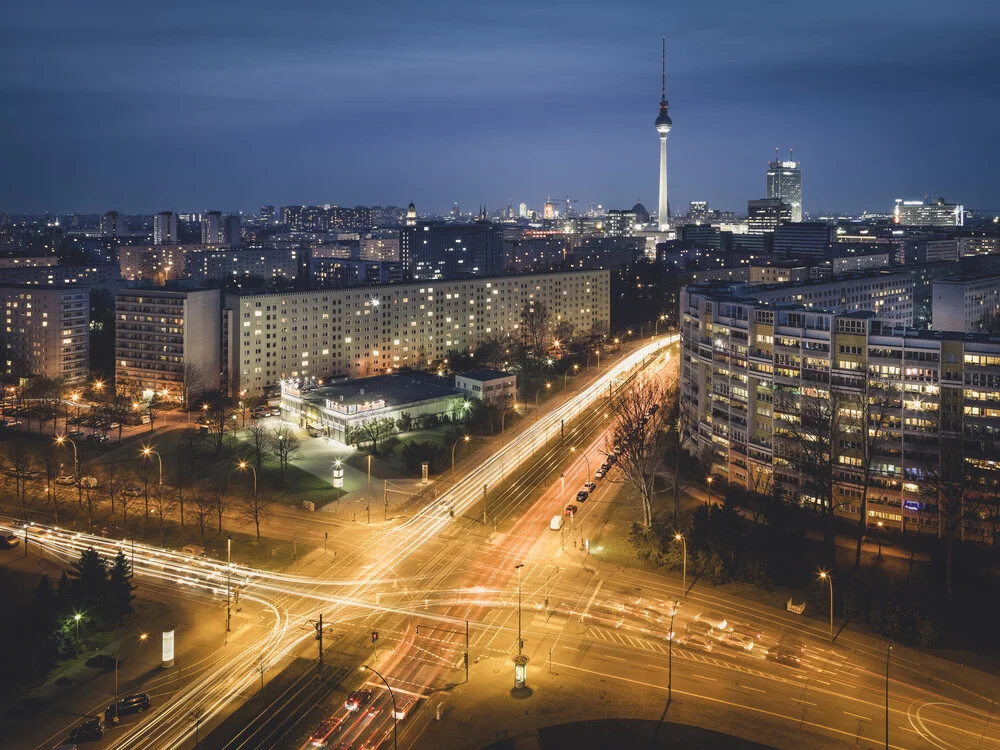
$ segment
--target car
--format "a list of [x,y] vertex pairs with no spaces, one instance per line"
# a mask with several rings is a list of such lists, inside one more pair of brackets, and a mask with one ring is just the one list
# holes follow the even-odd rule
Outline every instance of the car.
[[606,465],[612,466],[617,462],[617,456],[613,453],[611,453],[606,456]]
[[409,700],[401,703],[396,706],[393,712],[393,717],[398,721],[404,720],[411,711],[415,705],[415,701]]
[[[147,710],[151,707],[151,702],[148,694],[136,694],[123,697],[118,702],[118,708],[117,712],[118,716],[128,715],[135,713],[141,713]],[[114,704],[108,707],[107,713],[114,714]]]
[[696,621],[696,622],[687,623],[685,626],[685,632],[689,635],[703,637],[707,638],[713,636],[715,631],[708,623]]
[[275,417],[280,417],[281,411],[280,413],[280,408],[276,407],[272,408],[270,412],[270,416]]
[[321,721],[310,736],[308,742],[308,747],[327,747],[332,736],[340,731],[343,727],[344,722],[342,718],[332,718]]
[[122,425],[118,422],[112,422],[108,425],[110,429],[119,429]]
[[557,515],[552,517],[549,528],[552,530],[558,530],[562,529],[563,525],[563,516]]
[[727,632],[722,634],[719,640],[721,644],[727,647],[747,651],[753,650],[755,640],[749,636],[733,632]]
[[206,553],[204,546],[190,544],[182,547],[182,552],[188,554],[198,557],[204,557]]
[[86,436],[85,440],[92,442],[98,442],[100,443],[107,442],[111,439],[107,434],[101,433],[91,433]]
[[778,645],[787,649],[796,651],[800,654],[804,654],[806,647],[805,642],[794,636],[786,636],[781,639]]
[[578,506],[571,504],[566,506],[564,513],[564,515],[571,518],[575,516],[575,515],[578,510]]
[[96,477],[92,476],[82,476],[80,480],[81,486],[85,488],[94,488],[98,486],[98,481]]
[[784,646],[779,644],[769,648],[766,653],[766,658],[771,661],[778,663],[796,667],[801,666],[801,652],[797,649]]
[[70,486],[75,485],[76,481],[75,477],[69,475],[60,476],[55,479],[55,484],[59,485]]
[[702,636],[692,635],[683,638],[679,641],[679,645],[689,649],[705,652],[711,652],[713,649],[713,644],[706,638]]
[[619,455],[622,453],[622,449],[620,445],[616,444],[617,445],[614,445],[612,449],[612,453]]
[[584,502],[588,499],[589,495],[589,491],[585,490],[581,490],[577,493],[576,500],[579,502]]
[[72,730],[69,735],[67,741],[71,743],[99,740],[104,737],[104,726],[101,718],[92,718]]
[[0,548],[7,549],[11,549],[17,547],[20,543],[20,538],[13,534],[4,533],[6,534],[0,534]]
[[344,705],[347,711],[355,712],[366,705],[371,701],[373,694],[371,690],[366,688],[361,688],[351,693],[346,701]]
[[722,615],[713,611],[698,613],[694,619],[699,622],[705,622],[713,628],[717,630],[725,630],[728,624],[726,618]]
[[596,479],[601,479],[605,476],[606,472],[604,468],[602,467],[597,470],[594,475]]
[[754,625],[747,623],[730,623],[731,630],[735,633],[750,637],[755,640],[759,640],[763,637],[763,633],[762,629]]
[[82,430],[76,428],[66,431],[66,437],[72,438],[80,436],[84,434]]
[[596,488],[596,482],[589,481],[584,484],[584,488],[589,492],[593,492]]

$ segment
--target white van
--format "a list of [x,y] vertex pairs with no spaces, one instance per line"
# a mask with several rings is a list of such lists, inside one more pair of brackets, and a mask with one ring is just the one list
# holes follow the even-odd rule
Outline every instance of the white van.
[[562,515],[557,515],[552,517],[550,524],[550,530],[559,530],[562,528],[564,520]]

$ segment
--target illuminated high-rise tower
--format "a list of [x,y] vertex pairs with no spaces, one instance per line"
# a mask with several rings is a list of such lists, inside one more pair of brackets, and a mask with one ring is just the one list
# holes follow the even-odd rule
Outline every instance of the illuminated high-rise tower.
[[802,222],[802,187],[800,163],[795,161],[790,157],[788,161],[779,160],[777,148],[776,153],[776,159],[768,164],[767,176],[766,181],[768,198],[779,198],[791,207],[791,222]]
[[660,231],[665,230],[669,227],[669,215],[667,169],[667,135],[672,127],[672,121],[668,114],[668,102],[665,96],[665,36],[662,42],[661,69],[661,101],[659,107],[659,113],[654,126],[659,134],[660,144],[659,177],[659,197],[657,217]]

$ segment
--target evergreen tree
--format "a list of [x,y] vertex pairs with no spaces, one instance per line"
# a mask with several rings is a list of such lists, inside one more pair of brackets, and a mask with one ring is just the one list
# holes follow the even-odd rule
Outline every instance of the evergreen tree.
[[59,622],[59,615],[56,592],[47,576],[43,576],[32,594],[29,613],[30,628],[28,634],[29,641],[26,645],[34,652],[36,664],[41,671],[46,671],[54,665],[58,657],[60,639],[58,638]]
[[71,604],[77,609],[88,612],[93,617],[103,610],[108,588],[108,575],[107,564],[93,548],[88,548],[81,553],[80,559],[72,564],[72,571],[70,575]]
[[133,611],[132,602],[135,597],[133,592],[135,588],[131,581],[131,567],[128,560],[122,551],[119,551],[111,567],[110,571],[105,604],[105,610],[109,618],[114,622],[119,622]]

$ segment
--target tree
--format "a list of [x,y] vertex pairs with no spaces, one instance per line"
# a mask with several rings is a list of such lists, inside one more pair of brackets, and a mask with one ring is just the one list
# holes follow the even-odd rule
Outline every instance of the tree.
[[380,455],[380,451],[396,432],[396,426],[394,420],[388,417],[372,418],[363,420],[359,425],[352,430],[351,440],[359,449],[366,444],[370,453],[375,456]]
[[[640,498],[643,514],[643,525],[647,530],[653,527],[653,499],[656,493],[656,476],[663,463],[668,439],[660,415],[667,410],[660,408],[669,397],[661,381],[654,376],[639,381],[619,394],[615,406],[616,421],[614,428],[614,441],[621,449],[618,458],[618,466],[626,481]],[[651,414],[651,409],[655,404],[658,410]]]
[[193,513],[196,525],[199,531],[200,544],[204,545],[205,531],[213,512],[213,502],[210,492],[203,488],[194,493],[192,500]]
[[568,321],[564,320],[557,323],[554,328],[553,331],[554,338],[563,345],[572,340],[575,330],[575,325]]
[[119,463],[104,463],[103,468],[101,486],[104,494],[108,497],[110,504],[110,511],[113,517],[116,512],[118,504],[127,484],[126,477]]
[[244,524],[248,525],[252,524],[255,528],[257,541],[261,542],[260,527],[261,523],[269,517],[272,501],[255,493],[253,495],[240,499],[237,504],[237,513],[239,518]]
[[295,460],[301,457],[300,448],[301,442],[297,435],[286,424],[282,424],[272,430],[270,434],[270,444],[272,452],[278,458],[282,484],[283,488],[287,483],[287,474],[290,461]]
[[152,505],[154,514],[158,522],[160,537],[160,546],[163,547],[165,543],[164,539],[165,521],[173,512],[177,506],[176,495],[169,490],[162,487],[158,487],[152,498]]
[[217,533],[221,534],[223,530],[223,520],[226,512],[232,504],[232,499],[227,492],[227,486],[223,483],[219,483],[214,486],[211,493],[212,504],[217,517]]
[[969,476],[965,470],[962,440],[958,438],[953,440],[941,440],[937,470],[928,476],[924,484],[924,492],[934,504],[939,526],[939,533],[945,542],[946,564],[946,594],[951,601],[953,590],[953,565],[955,536],[960,531],[967,512],[967,497],[970,493],[968,484]]
[[131,566],[123,551],[119,550],[110,568],[106,589],[105,604],[105,611],[112,622],[119,623],[129,614],[133,611],[132,602],[135,598],[134,592],[135,588],[132,582],[132,571]]
[[232,432],[236,425],[236,412],[231,406],[227,397],[217,394],[210,403],[210,408],[203,413],[207,421],[209,439],[215,449],[217,457],[221,457],[226,437]]
[[185,363],[182,374],[181,395],[183,407],[185,411],[190,409],[191,401],[203,391],[204,385],[204,374],[200,367],[192,363]]
[[54,444],[48,444],[43,447],[42,452],[43,466],[45,477],[46,494],[48,501],[52,508],[54,523],[59,524],[59,508],[61,501],[58,495],[55,484],[55,480],[59,475],[60,463],[56,448]]
[[249,450],[250,457],[256,468],[258,474],[261,472],[264,461],[272,455],[272,442],[270,432],[267,427],[258,422],[254,422],[246,432],[246,439]]
[[28,476],[32,471],[32,465],[29,453],[23,440],[14,440],[9,447],[9,471],[14,481],[16,495],[20,501],[25,519],[27,519],[28,507],[27,500]]
[[75,606],[89,612],[96,612],[101,610],[106,594],[108,582],[108,571],[106,561],[91,547],[83,551],[78,560],[71,564],[71,570],[69,575],[71,599]]
[[526,345],[537,355],[541,355],[544,350],[545,340],[549,334],[551,325],[551,314],[545,305],[540,302],[532,302],[522,310],[520,323],[522,335]]
[[844,465],[841,460],[844,443],[851,439],[851,397],[842,390],[836,387],[827,389],[811,388],[797,395],[792,390],[776,389],[774,394],[775,448],[776,481],[783,492],[782,476],[794,475],[798,488],[795,500],[802,502],[810,499],[824,514],[824,544],[828,565],[832,571],[835,564],[835,510],[834,489],[839,468]]

